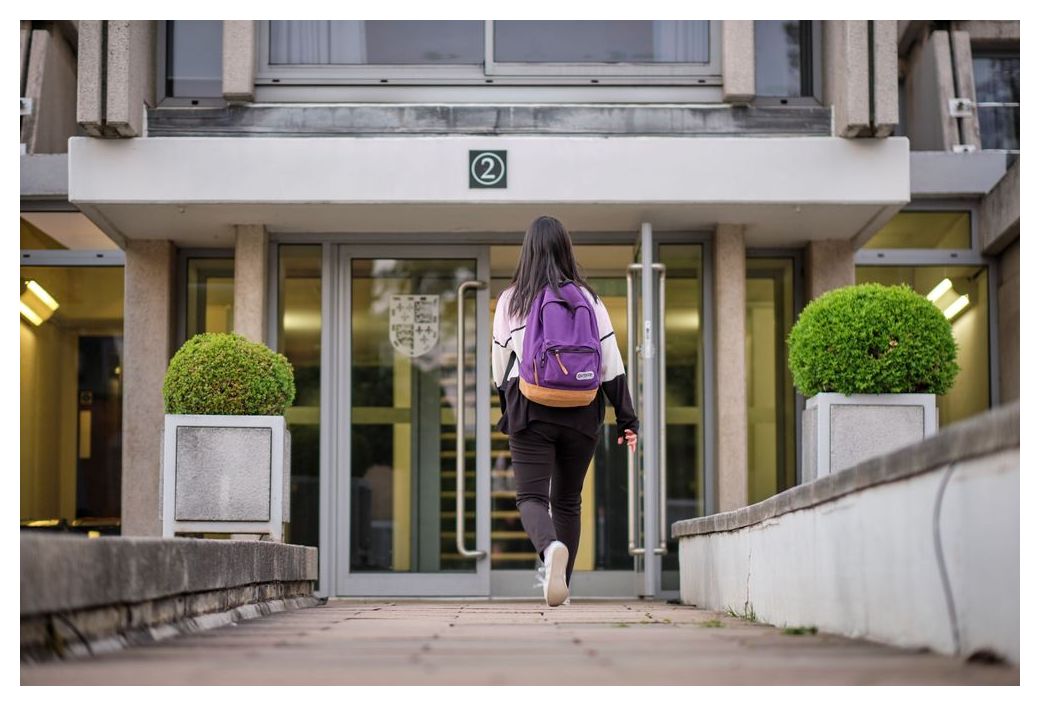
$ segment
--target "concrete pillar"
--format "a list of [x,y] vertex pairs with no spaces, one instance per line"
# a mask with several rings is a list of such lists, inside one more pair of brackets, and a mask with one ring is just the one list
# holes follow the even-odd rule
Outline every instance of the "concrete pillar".
[[755,97],[754,21],[744,21],[722,20],[721,67],[723,83],[723,100],[730,103],[748,103]]
[[934,31],[923,42],[914,46],[910,53],[906,78],[905,94],[907,98],[906,115],[907,119],[906,132],[913,151],[950,151],[959,140],[957,120],[949,114],[949,100],[955,96],[949,34],[945,31]]
[[870,86],[868,26],[866,21],[839,21],[823,21],[823,101],[833,107],[833,129],[836,136],[847,137],[868,136],[871,131],[870,108]]
[[[950,36],[954,86],[957,96],[969,99],[975,105],[976,97],[971,38],[967,31],[951,31]],[[977,107],[974,108],[967,117],[959,118],[959,143],[973,146],[977,151],[982,149]]]
[[850,241],[840,240],[830,240],[826,241],[811,241],[807,247],[806,270],[807,301],[811,301],[826,292],[838,288],[855,284],[854,249]]
[[109,20],[105,21],[84,21],[80,23],[78,55],[77,120],[89,135],[109,137],[135,137],[145,135],[144,108],[155,103],[155,47],[156,21]]
[[1020,262],[1019,239],[1017,238],[1001,254],[997,270],[998,276],[998,301],[997,305],[998,325],[999,375],[999,398],[1001,405],[1020,399],[1020,285],[1019,272]]
[[746,506],[748,501],[747,426],[747,400],[745,359],[746,299],[746,256],[744,227],[740,225],[718,224],[714,240],[714,301],[716,328],[715,338],[716,441],[718,512],[726,512]]
[[254,100],[255,69],[256,65],[256,23],[252,21],[224,21],[222,50],[223,68],[222,78],[223,84],[223,97],[230,102],[249,102]]
[[265,227],[261,225],[240,225],[235,227],[236,234],[234,276],[234,331],[255,342],[266,343],[267,322],[267,251],[268,239]]
[[171,242],[131,240],[126,245],[123,370],[122,533],[128,536],[161,536],[161,461],[163,414],[162,386],[173,343],[175,250]]
[[874,137],[886,137],[894,133],[899,124],[898,55],[898,30],[897,21],[873,20],[873,43],[872,47],[874,72],[873,79],[873,114],[871,119]]

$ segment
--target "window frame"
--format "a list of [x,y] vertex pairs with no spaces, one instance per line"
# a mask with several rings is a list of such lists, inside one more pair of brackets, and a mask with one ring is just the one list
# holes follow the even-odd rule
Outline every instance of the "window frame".
[[169,26],[170,21],[160,20],[157,24],[156,32],[155,83],[155,107],[226,107],[228,103],[223,97],[175,97],[167,94],[168,69],[167,53]]
[[256,84],[260,86],[285,85],[347,86],[372,84],[471,85],[499,84],[548,86],[566,84],[626,85],[638,89],[633,80],[638,78],[638,84],[697,86],[721,86],[721,20],[709,20],[709,60],[708,64],[692,63],[659,64],[643,63],[594,64],[505,62],[494,62],[494,21],[484,21],[484,64],[319,65],[315,64],[277,65],[270,64],[270,21],[258,21],[257,63]]
[[989,382],[989,405],[991,409],[1000,405],[1000,373],[998,311],[998,259],[982,254],[979,234],[979,214],[980,206],[978,202],[948,199],[938,199],[909,203],[899,212],[968,211],[970,215],[971,249],[887,249],[875,250],[857,249],[854,254],[854,268],[865,266],[881,267],[976,266],[985,267],[987,271]]
[[[809,57],[806,58],[803,51],[801,66],[802,95],[796,96],[772,96],[758,95],[757,76],[758,57],[756,52],[755,60],[756,82],[756,94],[752,101],[753,105],[771,106],[784,105],[823,105],[823,70],[822,61],[823,53],[822,34],[823,24],[821,20],[809,20],[810,26],[810,36]],[[811,91],[806,93],[804,86],[808,79],[811,84]],[[807,78],[804,70],[808,67],[811,72],[811,76]]]
[[[975,107],[977,116],[980,108],[1014,107],[1019,109],[1019,123],[1021,119],[1021,95],[1018,103],[1010,103],[986,101],[977,101],[978,92],[977,87],[974,83],[975,79],[974,64],[975,59],[988,59],[1017,58],[1021,67],[1021,55],[1018,47],[973,47],[971,51],[973,89],[976,99]],[[982,147],[981,120],[977,119],[979,130],[980,151],[1017,155],[1021,154],[1021,149],[986,148]],[[1018,135],[1019,146],[1021,142],[1021,134]]]
[[176,278],[176,295],[175,299],[176,313],[176,332],[175,349],[179,348],[187,341],[188,267],[188,261],[195,259],[229,259],[234,260],[235,256],[234,248],[178,248],[177,253]]

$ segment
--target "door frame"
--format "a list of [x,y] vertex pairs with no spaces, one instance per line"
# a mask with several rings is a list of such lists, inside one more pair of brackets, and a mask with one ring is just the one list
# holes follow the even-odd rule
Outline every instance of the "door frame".
[[487,553],[475,559],[474,572],[351,572],[349,555],[351,518],[351,499],[350,494],[352,394],[349,363],[352,349],[351,310],[351,260],[360,258],[413,259],[465,259],[475,261],[476,280],[487,282],[489,275],[488,247],[483,245],[410,245],[404,254],[398,244],[379,245],[344,243],[328,243],[323,250],[323,306],[329,313],[322,326],[322,412],[323,416],[321,436],[322,452],[320,491],[322,497],[321,540],[319,563],[323,569],[321,579],[329,596],[446,596],[487,597],[490,585],[490,438],[478,430],[489,428],[490,388],[478,382],[490,378],[490,327],[486,317],[480,315],[489,305],[487,288],[476,291],[476,366],[475,371],[476,491],[476,549]]
[[[407,233],[271,234],[269,242],[268,294],[269,346],[277,349],[278,283],[278,246],[293,244],[322,245],[322,299],[319,504],[319,596],[474,596],[490,598],[538,596],[532,570],[490,570],[490,555],[480,559],[474,576],[481,576],[475,593],[459,593],[451,574],[385,573],[348,573],[338,566],[341,544],[350,540],[337,529],[344,525],[349,529],[349,491],[339,479],[349,468],[349,435],[334,435],[333,429],[342,429],[341,420],[349,424],[349,386],[349,366],[336,365],[350,349],[349,326],[342,325],[349,312],[349,257],[384,257],[401,259],[400,249],[407,246],[407,258],[476,258],[478,280],[490,282],[490,246],[518,244],[510,232],[508,240],[499,233]],[[575,245],[639,244],[640,261],[648,266],[657,261],[659,244],[692,243],[702,246],[702,283],[701,312],[705,362],[703,371],[704,407],[702,421],[704,427],[703,452],[706,515],[715,509],[714,327],[713,234],[703,230],[666,230],[641,229],[635,232],[607,232],[581,231],[571,234]],[[643,557],[633,557],[633,569],[574,573],[575,594],[597,597],[676,597],[678,592],[661,590],[661,557],[652,556],[649,573]],[[477,549],[490,552],[490,435],[477,435],[478,472]],[[477,376],[490,380],[490,320],[477,316]],[[654,489],[639,507],[639,529],[647,536],[657,535],[658,493]],[[490,431],[490,386],[478,385],[477,424]],[[423,590],[394,591],[396,581],[382,581],[382,577],[421,585]],[[489,291],[485,289],[476,291],[478,311],[489,309]],[[337,503],[347,500],[346,513],[339,513]],[[343,585],[348,574],[353,590]],[[482,487],[485,495],[483,504],[479,501]],[[420,576],[431,580],[415,581]]]

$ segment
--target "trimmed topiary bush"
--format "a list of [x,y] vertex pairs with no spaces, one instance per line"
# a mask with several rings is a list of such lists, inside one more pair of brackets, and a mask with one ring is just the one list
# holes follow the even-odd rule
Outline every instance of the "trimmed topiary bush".
[[956,360],[957,347],[950,323],[936,306],[906,285],[890,286],[868,283],[832,290],[807,305],[789,334],[789,364],[796,388],[807,398],[822,392],[847,394],[922,393],[945,394],[952,386],[959,370]]
[[261,344],[252,342],[240,335],[227,333],[204,333],[192,337],[174,355],[168,367],[162,388],[166,414],[241,415],[283,415],[296,393],[292,366],[284,356]]

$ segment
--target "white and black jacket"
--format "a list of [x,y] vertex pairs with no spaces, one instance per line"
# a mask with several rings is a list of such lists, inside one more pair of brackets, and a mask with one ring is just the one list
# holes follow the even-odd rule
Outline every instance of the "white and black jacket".
[[585,407],[567,408],[549,407],[529,401],[519,390],[519,362],[522,354],[526,321],[508,316],[508,310],[513,288],[506,289],[497,299],[492,335],[492,370],[493,380],[499,392],[502,417],[498,425],[499,430],[506,433],[520,432],[532,420],[548,421],[569,426],[586,435],[595,437],[603,423],[605,408],[604,395],[615,410],[619,434],[628,429],[638,432],[639,423],[634,411],[626,379],[624,364],[607,310],[600,299],[594,297],[583,286],[582,290],[595,313],[601,340],[601,392],[591,404]]

